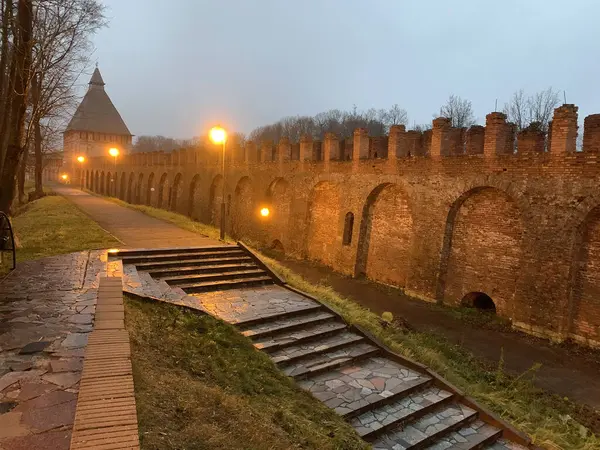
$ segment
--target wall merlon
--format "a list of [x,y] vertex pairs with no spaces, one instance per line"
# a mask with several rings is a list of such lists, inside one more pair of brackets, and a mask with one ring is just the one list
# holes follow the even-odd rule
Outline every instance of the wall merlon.
[[311,160],[313,152],[313,141],[312,136],[308,135],[303,135],[300,140],[300,146],[299,159],[300,161]]
[[405,125],[392,125],[389,130],[388,149],[387,156],[389,161],[395,160],[399,157],[404,157],[408,156],[408,149],[406,143],[406,129]]
[[433,125],[432,132],[430,154],[431,158],[437,159],[443,156],[449,156],[449,132],[451,128],[451,123],[450,119],[443,117],[440,117],[433,119],[432,124]]
[[279,162],[289,161],[291,158],[291,145],[290,141],[288,137],[284,137],[280,139],[278,144],[277,153],[278,153],[277,158]]
[[571,153],[576,151],[576,144],[578,125],[577,126],[578,114],[577,115],[578,107],[572,104],[564,104],[554,110],[554,114],[552,122],[552,134],[550,152],[554,154]]
[[587,153],[600,153],[600,114],[594,114],[586,117],[584,121],[583,147],[583,151]]
[[353,137],[353,150],[352,157],[353,161],[357,161],[361,159],[369,159],[369,139],[368,130],[364,128],[358,128],[354,130]]

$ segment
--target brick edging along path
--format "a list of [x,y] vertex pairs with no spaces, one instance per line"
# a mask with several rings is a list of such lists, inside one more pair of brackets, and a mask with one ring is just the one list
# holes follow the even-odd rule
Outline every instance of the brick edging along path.
[[86,350],[70,450],[97,449],[107,450],[128,449],[139,449],[139,443],[136,408],[134,393],[129,337],[124,325],[124,310],[121,277],[100,278],[94,325],[94,329],[90,334]]

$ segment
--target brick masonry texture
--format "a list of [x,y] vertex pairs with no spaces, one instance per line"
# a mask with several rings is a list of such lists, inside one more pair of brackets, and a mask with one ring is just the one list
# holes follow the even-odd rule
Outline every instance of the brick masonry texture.
[[[598,189],[600,136],[597,115],[586,118],[583,151],[576,151],[577,106],[566,104],[556,109],[547,137],[534,128],[517,132],[502,113],[488,114],[485,125],[459,131],[436,119],[433,129],[423,134],[394,126],[390,138],[370,138],[361,129],[345,140],[328,133],[323,143],[304,138],[301,143],[247,143],[244,147],[226,148],[226,177],[221,177],[218,147],[126,155],[118,161],[116,177],[112,158],[91,158],[84,178],[87,187],[101,194],[109,194],[110,171],[119,188],[110,192],[127,201],[170,209],[206,223],[219,224],[221,188],[225,183],[226,229],[236,238],[283,247],[286,253],[322,262],[342,273],[354,276],[364,274],[374,280],[404,288],[406,292],[428,301],[458,306],[469,293],[480,292],[492,297],[499,314],[511,319],[515,327],[536,335],[562,340],[570,338],[591,346],[600,346],[600,193]],[[355,214],[350,244],[343,243],[345,216]],[[267,204],[273,211],[267,220],[259,218],[258,209]]]

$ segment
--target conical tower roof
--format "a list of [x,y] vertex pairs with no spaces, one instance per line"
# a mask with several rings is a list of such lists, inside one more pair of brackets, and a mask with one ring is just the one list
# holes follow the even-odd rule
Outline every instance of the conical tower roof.
[[88,90],[67,127],[65,131],[83,131],[132,136],[125,123],[104,89],[105,84],[98,68],[96,67],[90,80]]

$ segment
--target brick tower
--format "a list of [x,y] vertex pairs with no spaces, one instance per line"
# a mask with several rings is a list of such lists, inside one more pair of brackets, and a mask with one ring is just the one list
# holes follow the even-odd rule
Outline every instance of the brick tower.
[[88,89],[85,95],[63,134],[64,158],[64,168],[72,173],[77,166],[76,158],[81,155],[87,158],[104,155],[108,155],[108,150],[113,147],[118,148],[122,155],[130,152],[133,137],[121,116],[110,99],[104,88],[105,84],[98,68],[96,67],[90,80]]

